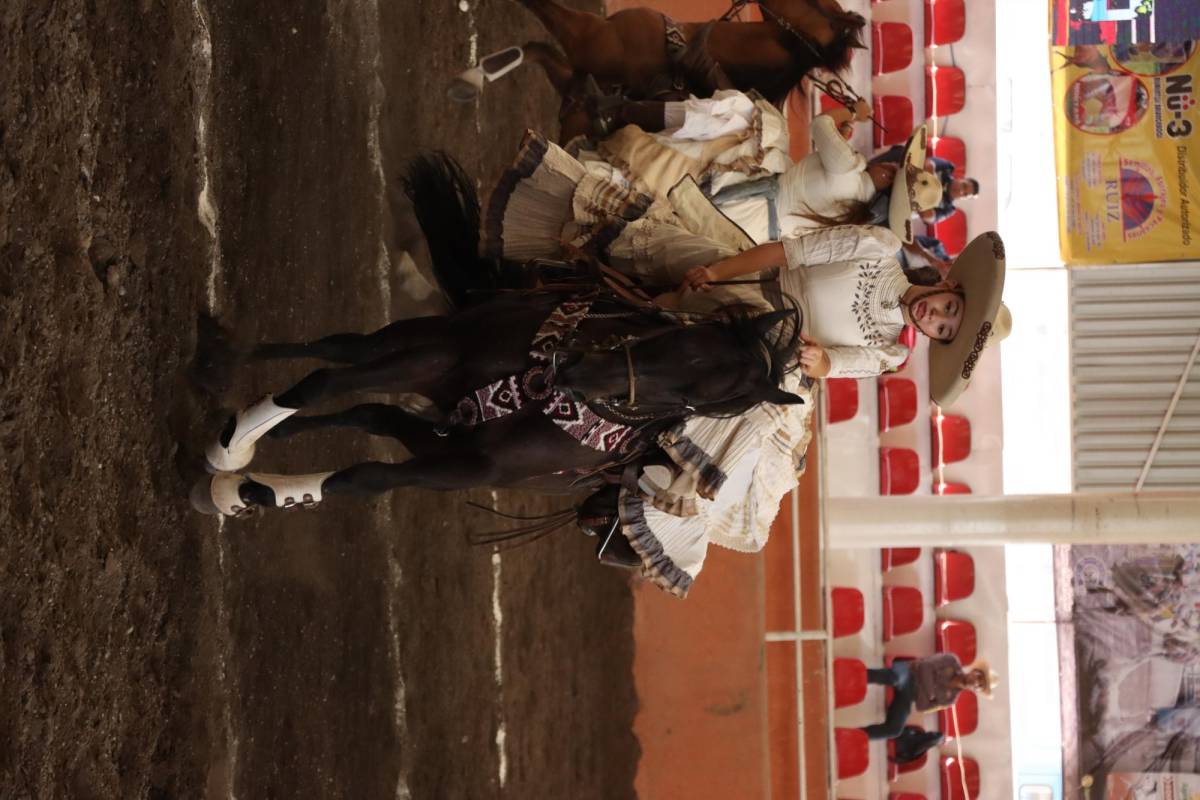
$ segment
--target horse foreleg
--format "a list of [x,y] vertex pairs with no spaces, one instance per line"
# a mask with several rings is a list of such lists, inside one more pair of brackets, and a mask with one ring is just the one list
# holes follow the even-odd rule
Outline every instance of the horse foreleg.
[[276,396],[274,401],[277,405],[299,410],[354,391],[393,391],[423,394],[427,396],[448,371],[457,364],[457,354],[442,342],[438,345],[414,348],[392,353],[369,362],[337,368],[321,368],[310,373],[289,389]]
[[323,488],[327,494],[370,496],[405,487],[450,491],[497,485],[501,473],[492,460],[478,453],[452,452],[422,455],[401,463],[365,462],[334,473],[325,480]]
[[411,453],[418,454],[431,452],[444,445],[445,439],[437,434],[432,423],[399,407],[377,403],[358,405],[340,412],[325,415],[294,416],[287,419],[268,434],[274,438],[283,438],[309,431],[332,427],[359,429],[371,435],[389,437],[399,440]]
[[255,360],[295,358],[312,358],[337,363],[356,364],[377,359],[397,350],[431,345],[446,339],[449,329],[449,319],[442,316],[429,316],[396,321],[369,334],[346,333],[336,334],[310,342],[260,344],[252,352],[250,357]]

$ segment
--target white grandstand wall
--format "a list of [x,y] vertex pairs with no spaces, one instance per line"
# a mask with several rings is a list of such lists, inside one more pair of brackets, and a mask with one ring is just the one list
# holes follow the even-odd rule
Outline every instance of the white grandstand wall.
[[[855,418],[826,427],[824,462],[826,491],[833,496],[878,496],[880,446],[913,448],[920,459],[921,479],[917,493],[929,494],[938,480],[968,484],[975,494],[1003,494],[1001,379],[999,352],[984,352],[971,386],[954,405],[941,411],[966,416],[973,427],[971,453],[966,460],[946,466],[939,475],[931,449],[930,419],[939,412],[928,400],[928,342],[922,337],[908,365],[897,375],[915,381],[919,398],[917,420],[895,430],[878,433],[877,380],[859,380],[859,409]],[[881,574],[879,550],[835,550],[827,553],[829,586],[857,586],[867,601],[867,625],[858,636],[835,640],[834,655],[859,658],[874,666],[888,655],[928,655],[934,652],[937,619],[968,619],[977,629],[979,654],[1002,672],[1007,661],[1007,606],[1003,551],[999,548],[970,548],[977,569],[974,595],[935,611],[933,553],[925,548],[918,562]],[[965,37],[954,45],[924,50],[924,8],[922,0],[887,0],[879,3],[842,3],[874,21],[905,22],[914,33],[914,57],[909,69],[871,78],[869,53],[857,55],[848,81],[861,95],[898,94],[911,97],[918,121],[925,106],[925,65],[957,65],[968,81],[965,107],[958,115],[930,121],[932,133],[960,137],[967,145],[967,173],[981,182],[981,196],[962,202],[970,238],[997,227],[997,129],[994,1],[968,1]],[[961,742],[964,753],[981,764],[981,799],[1006,800],[1012,797],[1011,738],[1007,688],[1002,682],[992,702],[980,701],[980,728]],[[884,800],[890,791],[911,791],[937,798],[939,791],[936,757],[921,771],[902,776],[894,785],[886,782],[886,749],[878,742],[872,748],[870,769],[863,777],[837,783],[837,797]],[[883,643],[881,637],[881,589],[891,584],[917,586],[926,600],[925,622],[917,632]],[[882,719],[883,692],[872,689],[865,704],[836,712],[836,725],[855,726]],[[859,125],[853,142],[864,152],[872,152],[870,127]],[[929,729],[937,726],[936,714],[910,720]],[[941,749],[944,756],[957,751],[952,741]]]

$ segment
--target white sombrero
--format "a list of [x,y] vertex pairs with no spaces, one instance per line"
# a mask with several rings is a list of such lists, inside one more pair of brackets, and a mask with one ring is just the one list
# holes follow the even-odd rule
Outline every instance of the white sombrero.
[[911,243],[913,239],[912,212],[922,212],[936,207],[942,200],[943,188],[940,180],[935,174],[924,169],[927,148],[926,137],[926,127],[923,123],[911,135],[906,146],[904,156],[897,170],[891,191],[888,214],[888,224],[892,231],[905,243]]
[[973,239],[955,260],[946,279],[957,282],[964,295],[963,316],[955,338],[949,342],[931,341],[929,354],[930,394],[933,401],[942,407],[954,402],[967,385],[983,350],[990,344],[999,342],[1010,334],[1012,323],[1011,314],[1001,301],[1005,277],[1005,254],[1002,240],[996,232],[987,232]]

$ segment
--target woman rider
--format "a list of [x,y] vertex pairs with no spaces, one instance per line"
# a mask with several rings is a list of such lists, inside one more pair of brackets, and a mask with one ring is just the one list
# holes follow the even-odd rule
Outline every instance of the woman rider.
[[[488,252],[518,262],[561,256],[564,246],[588,250],[609,265],[656,285],[681,286],[658,300],[688,311],[706,311],[736,303],[765,310],[784,306],[783,294],[793,297],[802,310],[802,331],[811,341],[800,353],[800,369],[785,378],[785,391],[811,397],[804,377],[870,377],[897,368],[909,355],[898,339],[908,323],[941,343],[931,348],[931,393],[935,401],[947,406],[966,384],[983,347],[1006,334],[1010,320],[999,304],[1004,275],[1003,244],[994,232],[979,237],[957,258],[946,281],[934,287],[912,287],[896,258],[901,241],[889,228],[849,225],[801,231],[760,246],[714,207],[691,178],[684,178],[663,199],[644,194],[604,165],[584,164],[532,133],[491,197],[483,227]],[[796,484],[811,431],[810,404],[785,406],[761,405],[733,419],[692,418],[661,435],[657,441],[672,463],[627,475],[618,502],[621,536],[609,540],[661,587],[682,597],[701,568],[709,541],[742,551],[761,550],[782,498]],[[714,285],[714,280],[741,280],[762,273],[748,285]]]
[[[930,389],[932,400],[946,407],[966,387],[982,349],[1008,335],[1012,319],[1000,300],[1004,278],[1003,245],[995,232],[977,237],[955,261],[947,280],[933,287],[911,286],[894,256],[898,239],[887,229],[865,226],[843,226],[790,235],[781,242],[761,245],[707,267],[692,268],[678,292],[659,299],[667,305],[682,302],[718,281],[741,278],[781,263],[786,265],[778,277],[779,288],[799,303],[806,343],[799,355],[800,370],[806,377],[871,377],[898,367],[910,353],[897,339],[908,323],[930,338]],[[683,596],[702,565],[709,541],[743,551],[761,550],[784,494],[795,486],[808,439],[811,408],[762,405],[734,419],[691,418],[661,436],[659,442],[673,467],[649,469],[625,482],[617,507],[621,530],[646,575],[673,594]],[[805,395],[799,376],[791,375],[785,389]]]

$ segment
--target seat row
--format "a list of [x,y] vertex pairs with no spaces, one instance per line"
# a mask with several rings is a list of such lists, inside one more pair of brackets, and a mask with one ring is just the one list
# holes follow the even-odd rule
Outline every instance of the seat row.
[[[960,760],[953,756],[941,756],[939,763],[940,800],[977,800],[980,794],[981,785],[979,763],[967,755]],[[836,773],[839,780],[844,780],[862,775],[869,765],[869,741],[862,729],[837,727],[835,731]],[[893,768],[889,764],[889,780],[894,781],[899,775],[919,770],[927,763],[928,754],[923,754],[919,759]],[[925,800],[925,795],[911,792],[892,792],[888,794],[889,800]],[[889,757],[895,754],[889,747]]]

